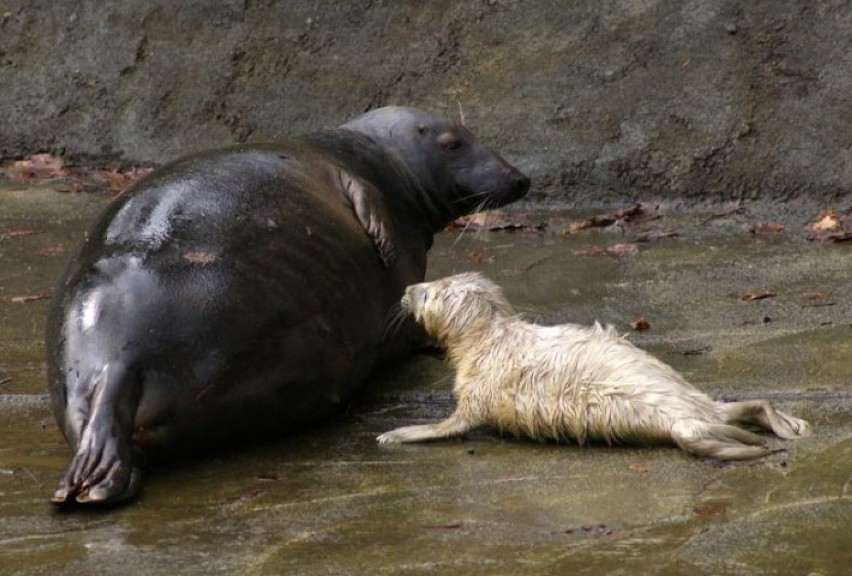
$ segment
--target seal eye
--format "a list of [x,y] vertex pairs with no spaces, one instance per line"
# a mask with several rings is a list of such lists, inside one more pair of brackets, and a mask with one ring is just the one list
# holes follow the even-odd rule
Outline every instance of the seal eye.
[[438,141],[439,146],[446,152],[455,152],[462,148],[463,144],[463,140],[454,134],[454,133],[448,132],[439,136]]

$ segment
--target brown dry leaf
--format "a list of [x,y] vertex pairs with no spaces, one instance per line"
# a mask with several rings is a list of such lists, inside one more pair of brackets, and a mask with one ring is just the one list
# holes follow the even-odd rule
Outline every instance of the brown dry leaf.
[[122,190],[127,184],[124,174],[114,170],[112,171],[108,171],[104,173],[106,179],[109,185],[109,189],[114,192]]
[[620,243],[606,248],[606,254],[613,256],[618,257],[631,254],[635,254],[638,250],[636,244],[628,243]]
[[540,232],[546,228],[546,223],[534,223],[525,221],[529,217],[524,214],[513,214],[514,219],[511,220],[499,212],[493,212],[483,211],[471,215],[460,217],[449,224],[448,229],[503,231],[512,232],[517,230]]
[[739,213],[743,211],[744,207],[741,201],[734,201],[725,205],[721,211],[711,214],[709,217],[705,218],[705,222],[708,222],[714,219],[720,218],[734,214]]
[[39,254],[46,256],[56,256],[64,254],[66,250],[63,245],[53,246],[45,247],[39,250]]
[[642,332],[647,331],[651,329],[651,325],[649,321],[643,316],[639,316],[635,321],[631,323],[631,326],[634,331]]
[[727,504],[721,503],[705,503],[694,507],[693,510],[694,514],[698,516],[717,516],[725,514],[727,510]]
[[10,178],[22,180],[30,180],[38,178],[67,176],[68,172],[64,167],[64,160],[60,157],[54,156],[46,153],[32,155],[28,159],[14,162],[9,172]]
[[825,236],[823,240],[838,243],[847,241],[852,240],[852,230],[841,230],[843,231],[833,232]]
[[679,232],[660,230],[655,230],[641,234],[634,237],[634,242],[641,242],[641,243],[654,241],[667,238],[679,237]]
[[147,167],[135,167],[123,173],[124,176],[128,183],[132,183],[141,178],[149,174],[153,171],[153,168]]
[[688,349],[681,352],[684,356],[695,356],[702,355],[712,350],[712,347],[708,346],[703,347],[699,348]]
[[606,247],[600,246],[590,246],[573,250],[571,254],[583,256],[593,256],[597,257],[602,256],[619,257],[630,254],[636,253],[639,250],[635,244],[623,243]]
[[610,226],[616,223],[617,219],[611,215],[596,215],[582,220],[569,223],[568,228],[562,232],[564,236],[573,235],[580,231],[593,228],[602,228]]
[[750,228],[750,232],[753,234],[762,234],[777,233],[783,231],[786,227],[782,224],[774,222],[759,222],[754,224]]
[[464,253],[465,258],[469,261],[475,263],[493,263],[495,260],[494,256],[486,254],[480,251],[472,250]]
[[114,192],[119,192],[135,182],[135,181],[151,172],[152,168],[133,168],[127,171],[120,172],[116,170],[106,171],[103,174],[109,185],[109,189]]
[[817,221],[816,221],[811,224],[811,229],[818,232],[825,231],[830,231],[837,230],[841,225],[840,220],[836,211],[831,209],[820,211]]
[[7,229],[0,237],[10,239],[38,234],[41,232],[33,229]]
[[276,473],[267,473],[265,474],[259,474],[255,476],[255,479],[262,482],[271,482],[278,481],[281,477]]
[[48,299],[53,295],[49,292],[40,293],[28,295],[5,297],[2,298],[2,301],[10,303],[22,304]]
[[641,462],[629,464],[628,469],[631,471],[636,472],[640,474],[644,474],[649,472],[651,468],[647,463]]
[[835,305],[835,301],[831,300],[832,292],[831,290],[822,290],[824,291],[806,293],[801,296],[803,301],[799,304],[804,307],[814,307],[831,306]]
[[623,227],[629,224],[634,224],[659,218],[665,211],[665,206],[661,204],[636,203],[630,207],[619,209],[607,214],[594,215],[587,218],[569,223],[567,228],[563,231],[563,235],[568,236],[575,234],[583,230],[599,228],[607,228],[613,226]]
[[774,297],[778,295],[774,293],[767,291],[756,291],[752,292],[747,292],[739,294],[732,294],[732,296],[737,298],[743,301],[754,301]]
[[649,204],[640,202],[628,208],[614,212],[616,218],[627,223],[634,223],[656,219],[661,217],[666,211],[666,206],[662,204]]
[[207,252],[188,252],[183,254],[183,258],[193,263],[204,265],[211,264],[217,260],[216,254]]

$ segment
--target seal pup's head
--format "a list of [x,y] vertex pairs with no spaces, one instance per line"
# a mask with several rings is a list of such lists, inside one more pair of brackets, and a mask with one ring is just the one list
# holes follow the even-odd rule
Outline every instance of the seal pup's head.
[[494,208],[516,201],[525,195],[530,185],[529,178],[508,163],[496,153],[478,143],[467,127],[456,122],[415,108],[391,106],[375,109],[345,124],[340,128],[364,134],[399,159],[414,175],[435,207],[441,227],[453,219],[478,210]]
[[469,338],[479,332],[488,329],[496,319],[513,317],[515,313],[499,286],[478,273],[464,273],[429,282],[416,284],[407,287],[401,301],[402,310],[413,315],[416,321],[422,325],[426,331],[442,345],[451,345],[461,339]]

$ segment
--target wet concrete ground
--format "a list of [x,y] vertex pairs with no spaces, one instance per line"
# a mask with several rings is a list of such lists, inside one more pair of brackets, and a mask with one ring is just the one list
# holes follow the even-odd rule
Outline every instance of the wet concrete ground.
[[[25,187],[0,187],[0,496],[0,574],[539,574],[849,574],[852,557],[852,246],[806,241],[803,214],[789,207],[749,206],[745,212],[713,217],[714,208],[665,215],[626,233],[590,231],[564,238],[556,214],[524,215],[524,221],[549,220],[546,232],[448,232],[439,236],[431,258],[430,279],[461,270],[481,270],[501,284],[520,311],[543,323],[605,321],[628,333],[636,317],[647,317],[652,329],[630,336],[717,398],[770,398],[778,407],[813,423],[814,436],[795,442],[776,442],[784,451],[759,461],[726,465],[695,459],[671,447],[640,448],[555,446],[478,433],[460,441],[396,447],[377,446],[375,435],[398,425],[441,419],[453,409],[450,374],[439,358],[423,356],[377,375],[360,400],[337,422],[281,441],[151,471],[139,501],[112,511],[57,512],[46,502],[70,457],[45,398],[42,334],[48,295],[70,248],[106,200],[98,196],[56,193],[49,185]],[[616,257],[597,254],[590,247],[633,243],[639,233],[662,230],[679,232],[677,237],[636,244],[636,252]],[[756,219],[779,217],[787,226],[784,232],[752,235],[747,229]],[[770,291],[776,296],[747,302],[731,295]]]

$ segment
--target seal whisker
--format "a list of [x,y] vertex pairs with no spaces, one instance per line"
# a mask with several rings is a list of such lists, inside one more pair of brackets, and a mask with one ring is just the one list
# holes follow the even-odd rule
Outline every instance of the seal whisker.
[[397,302],[389,310],[387,314],[382,336],[382,341],[389,341],[396,337],[409,314],[407,310],[402,307],[401,303]]
[[461,203],[466,202],[473,199],[482,198],[486,198],[486,200],[490,200],[490,196],[493,192],[489,190],[479,190],[481,191],[474,192],[467,195],[457,197],[453,201],[453,203]]
[[455,249],[458,244],[461,240],[465,233],[470,227],[473,222],[475,216],[481,213],[484,205],[486,204],[487,200],[482,202],[471,212],[471,218],[469,218],[460,232],[456,239],[451,246],[450,249],[451,250]]

